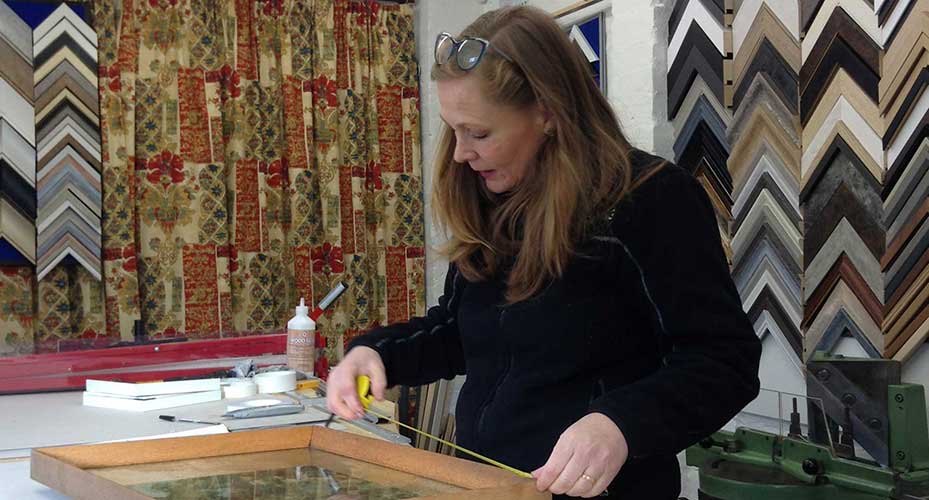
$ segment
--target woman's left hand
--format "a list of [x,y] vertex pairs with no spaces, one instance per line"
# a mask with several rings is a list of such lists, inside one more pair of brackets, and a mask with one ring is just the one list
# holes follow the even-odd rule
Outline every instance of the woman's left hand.
[[562,433],[547,462],[541,467],[532,472],[539,492],[548,490],[552,493],[587,498],[597,496],[607,488],[628,458],[628,446],[622,431],[607,417],[600,413],[591,413],[580,419]]

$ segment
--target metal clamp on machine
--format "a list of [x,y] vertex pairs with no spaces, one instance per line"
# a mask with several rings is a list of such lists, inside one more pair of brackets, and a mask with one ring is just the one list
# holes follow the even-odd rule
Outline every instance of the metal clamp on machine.
[[832,357],[816,352],[807,363],[806,435],[801,424],[801,415],[794,397],[787,435],[740,427],[733,433],[720,431],[687,450],[687,464],[699,468],[700,500],[813,500],[929,500],[929,435],[923,385],[900,383],[900,363],[892,360]]

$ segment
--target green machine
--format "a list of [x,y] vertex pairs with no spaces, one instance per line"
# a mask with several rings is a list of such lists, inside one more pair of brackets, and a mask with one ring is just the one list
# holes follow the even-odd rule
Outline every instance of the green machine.
[[734,432],[719,431],[686,451],[687,464],[699,468],[699,500],[929,500],[929,432],[923,385],[900,383],[900,364],[891,360],[848,358],[817,353],[807,363],[806,425],[802,425],[798,402],[803,396],[788,397],[789,419],[780,419],[788,431],[778,433],[740,427]]

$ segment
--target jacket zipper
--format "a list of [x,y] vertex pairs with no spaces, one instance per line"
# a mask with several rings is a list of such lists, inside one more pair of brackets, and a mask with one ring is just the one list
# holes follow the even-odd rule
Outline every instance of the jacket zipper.
[[[487,409],[493,403],[496,393],[502,385],[507,376],[512,362],[511,357],[508,353],[506,356],[506,364],[501,375],[497,380],[493,388],[485,399],[478,411],[477,430],[478,434],[482,433]],[[505,307],[500,310],[498,321],[498,326],[501,332],[505,331],[504,328],[504,321],[507,311]]]
[[603,396],[607,392],[603,378],[598,378],[592,382],[590,391],[589,395],[588,406],[589,408],[594,402],[594,401]]
[[506,364],[502,373],[490,393],[485,402],[479,410],[477,430],[479,434],[483,431],[486,412],[489,407],[495,398],[496,393],[502,385],[508,375],[508,373],[512,364],[512,357],[507,355]]

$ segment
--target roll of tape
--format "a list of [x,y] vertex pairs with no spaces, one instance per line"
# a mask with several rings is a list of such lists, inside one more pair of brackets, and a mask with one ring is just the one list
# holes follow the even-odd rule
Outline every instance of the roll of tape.
[[252,396],[258,394],[258,387],[255,382],[248,380],[235,380],[230,385],[223,387],[224,397],[229,398],[238,398]]
[[276,393],[296,390],[296,372],[292,370],[282,371],[268,372],[257,374],[252,378],[257,385],[259,393]]

